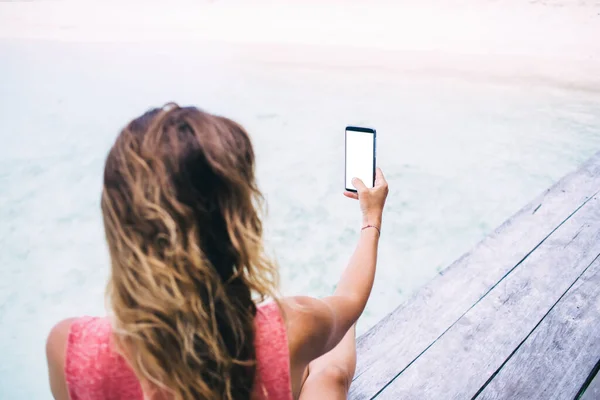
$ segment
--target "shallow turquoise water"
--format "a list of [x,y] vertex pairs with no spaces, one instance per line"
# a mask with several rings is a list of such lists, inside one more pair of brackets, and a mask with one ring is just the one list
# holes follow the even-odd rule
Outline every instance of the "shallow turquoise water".
[[526,84],[503,84],[437,76],[409,76],[374,68],[320,68],[317,61],[310,65],[265,63],[247,53],[224,48],[172,50],[159,46],[0,41],[0,239],[0,355],[0,399],[48,398],[43,341],[53,323],[68,316],[104,313],[103,293],[108,267],[99,208],[102,166],[107,151],[121,126],[148,107],[174,100],[182,104],[193,104],[240,121],[251,133],[258,155],[258,177],[269,204],[267,240],[281,267],[283,294],[324,295],[331,292],[356,242],[359,220],[357,205],[343,196],[343,127],[350,124],[374,126],[378,131],[378,162],[386,174],[391,190],[385,215],[378,271],[373,295],[358,329],[367,329],[524,204],[600,148],[600,94]]

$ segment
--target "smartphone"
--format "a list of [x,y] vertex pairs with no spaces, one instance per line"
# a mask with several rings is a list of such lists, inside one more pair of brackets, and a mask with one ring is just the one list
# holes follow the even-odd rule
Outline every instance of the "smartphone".
[[376,162],[376,133],[375,129],[351,126],[347,126],[345,130],[345,189],[352,192],[357,191],[352,184],[352,179],[355,177],[360,178],[368,188],[374,187]]

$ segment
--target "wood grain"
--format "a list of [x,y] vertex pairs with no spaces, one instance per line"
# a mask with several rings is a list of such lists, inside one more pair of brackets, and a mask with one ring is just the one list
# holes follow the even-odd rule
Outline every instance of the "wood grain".
[[370,399],[406,368],[514,268],[518,265],[557,228],[600,189],[600,152],[578,170],[564,178],[514,215],[491,234],[444,271],[408,301],[386,317],[359,339],[357,344],[358,362],[354,381],[350,390],[349,399]]
[[[526,398],[531,400],[574,399],[600,358],[600,330],[598,326],[600,322],[600,260],[596,260],[575,284],[553,308],[540,324],[503,366],[476,399],[481,400]],[[600,393],[595,399],[600,398]]]
[[377,399],[468,399],[473,397],[492,375],[528,336],[564,294],[600,254],[600,200],[594,197],[548,237],[544,242],[504,279],[499,282],[485,297],[466,313],[423,354],[383,390]]

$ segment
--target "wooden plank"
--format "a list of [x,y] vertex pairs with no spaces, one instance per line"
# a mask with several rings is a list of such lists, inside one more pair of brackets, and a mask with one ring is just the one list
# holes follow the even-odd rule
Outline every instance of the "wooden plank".
[[[600,357],[600,280],[600,260],[596,260],[566,294],[552,309],[539,325],[511,357],[505,363],[490,382],[481,392],[477,399],[481,400],[526,398],[531,400],[574,399],[592,371]],[[600,398],[600,391],[595,398]]]
[[540,322],[552,307],[600,254],[600,199],[592,198],[547,239],[514,270],[463,316],[379,395],[378,399],[471,399],[493,374]]
[[579,399],[580,400],[595,400],[600,399],[600,373],[596,373],[595,377],[593,379],[590,384],[586,389]]
[[554,230],[561,224],[579,207],[600,189],[600,153],[597,153],[577,171],[568,175],[525,207],[438,276],[408,301],[399,307],[358,339],[357,346],[358,357],[357,370],[350,391],[349,398],[354,400],[371,398],[433,343],[475,303],[484,296],[500,280],[516,266]]

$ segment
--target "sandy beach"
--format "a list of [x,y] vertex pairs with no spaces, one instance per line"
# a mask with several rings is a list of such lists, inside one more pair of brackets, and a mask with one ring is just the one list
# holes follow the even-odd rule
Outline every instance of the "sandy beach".
[[290,63],[303,66],[320,67],[377,68],[403,74],[447,74],[475,79],[523,80],[595,91],[600,88],[600,1],[477,1],[473,0],[451,1],[334,1],[320,2],[214,1],[130,2],[65,1],[0,2],[0,39],[34,39],[83,42],[170,42],[177,46],[215,45],[258,62]]

